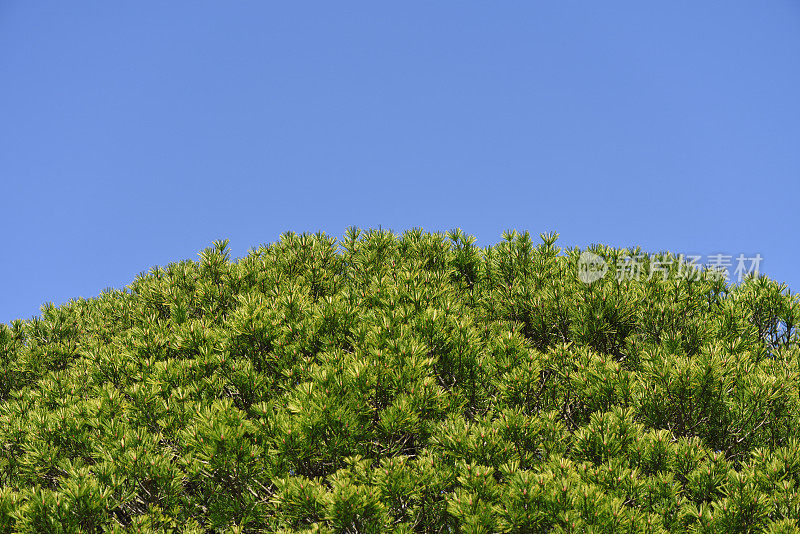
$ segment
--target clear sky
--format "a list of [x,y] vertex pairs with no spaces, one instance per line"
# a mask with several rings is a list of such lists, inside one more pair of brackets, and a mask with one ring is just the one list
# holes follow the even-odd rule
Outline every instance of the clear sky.
[[559,231],[564,248],[600,243],[690,254],[762,255],[761,271],[800,292],[800,4],[795,0],[540,2],[209,2],[189,1],[85,2],[1,0],[0,19],[0,322],[37,315],[41,304],[97,295],[106,287],[123,287],[152,266],[192,257],[219,238],[229,238],[235,258],[289,230],[342,236],[348,226],[439,231],[460,227],[484,246],[500,242],[503,230]]

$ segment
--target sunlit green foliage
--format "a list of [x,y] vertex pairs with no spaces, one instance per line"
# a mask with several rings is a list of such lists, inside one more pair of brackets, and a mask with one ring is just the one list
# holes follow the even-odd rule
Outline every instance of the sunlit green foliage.
[[[41,317],[0,326],[0,532],[444,532],[800,532],[800,392],[798,388],[800,298],[766,277],[751,277],[735,287],[704,273],[695,280],[680,276],[681,262],[667,253],[665,276],[620,279],[610,275],[590,284],[578,279],[579,250],[560,250],[555,233],[542,235],[538,245],[525,233],[508,232],[497,246],[481,249],[461,231],[433,235],[414,229],[403,234],[349,229],[343,238],[291,233],[232,262],[226,242],[216,242],[195,261],[181,261],[138,276],[129,287],[59,306],[44,305]],[[593,245],[590,250],[610,263],[642,252]]]

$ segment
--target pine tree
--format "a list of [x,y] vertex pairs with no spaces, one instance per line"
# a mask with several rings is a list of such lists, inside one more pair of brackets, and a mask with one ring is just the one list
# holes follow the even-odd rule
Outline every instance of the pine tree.
[[[542,234],[536,244],[528,232],[507,231],[498,245],[482,249],[458,228],[446,233],[348,229],[341,241],[323,234],[283,234],[278,242],[252,249],[246,257],[232,261],[227,241],[215,242],[194,261],[181,261],[140,274],[127,288],[57,306],[46,304],[37,318],[0,325],[0,531],[5,532],[548,532],[800,532],[800,357],[800,297],[765,276],[752,276],[733,286],[708,271],[693,273],[679,255],[594,245],[585,250],[558,248],[556,233]],[[631,258],[643,258],[642,268],[659,267],[659,276],[602,276],[589,283],[579,275],[586,253],[607,265],[632,269]]]

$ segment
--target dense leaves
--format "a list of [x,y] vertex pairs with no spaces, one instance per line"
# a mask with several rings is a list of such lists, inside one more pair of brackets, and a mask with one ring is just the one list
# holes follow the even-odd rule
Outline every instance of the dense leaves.
[[[662,266],[658,276],[607,276],[588,284],[578,279],[580,250],[560,250],[556,234],[544,234],[536,245],[528,234],[506,233],[498,245],[480,250],[461,230],[435,235],[416,229],[400,235],[350,228],[341,241],[319,234],[291,234],[232,262],[226,242],[216,242],[195,261],[182,261],[141,274],[125,290],[110,290],[93,299],[43,306],[41,317],[0,326],[0,532],[391,532],[800,532],[800,394],[798,387],[800,300],[785,287],[758,275],[733,286],[705,271],[689,278],[681,260],[667,253],[643,257]],[[590,250],[614,266],[643,252],[593,245]]]

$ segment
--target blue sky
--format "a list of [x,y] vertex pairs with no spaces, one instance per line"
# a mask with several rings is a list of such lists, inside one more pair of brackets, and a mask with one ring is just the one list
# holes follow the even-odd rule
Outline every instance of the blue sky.
[[106,287],[123,287],[152,266],[193,257],[214,240],[228,237],[235,257],[290,230],[343,235],[347,227],[442,230],[460,227],[485,247],[500,241],[503,230],[559,231],[564,248],[599,243],[692,254],[762,255],[761,271],[800,290],[800,214],[800,3],[793,0],[702,2],[400,2],[73,2],[5,0],[0,4],[0,209],[0,322],[37,315],[41,304],[97,295]]

